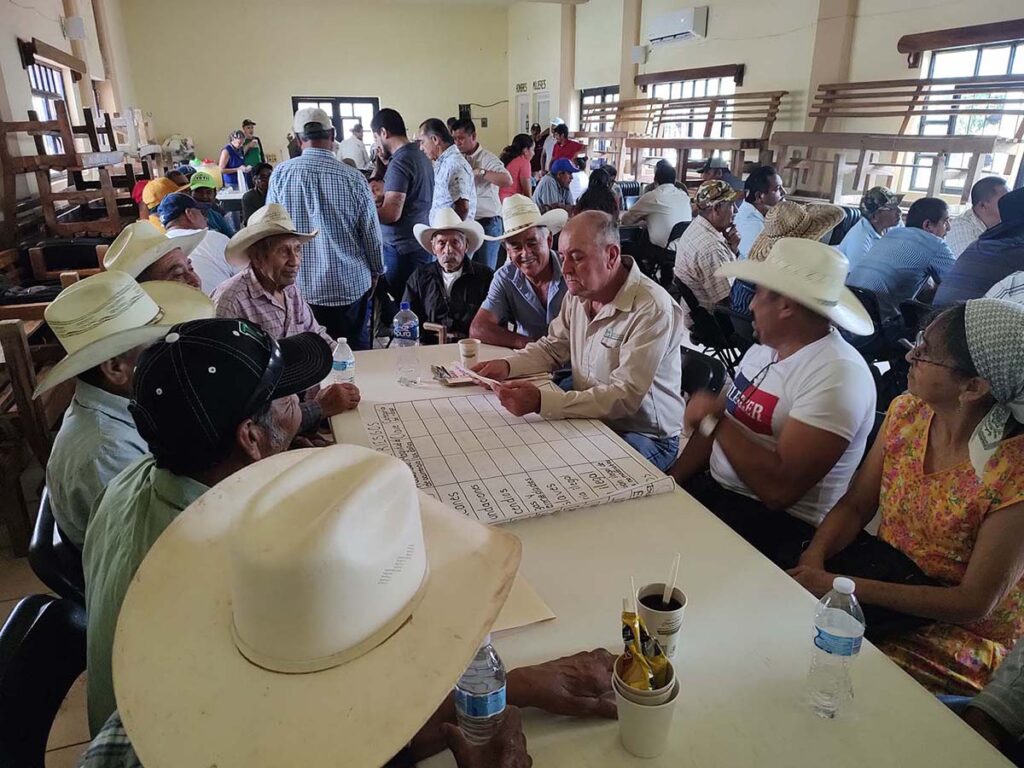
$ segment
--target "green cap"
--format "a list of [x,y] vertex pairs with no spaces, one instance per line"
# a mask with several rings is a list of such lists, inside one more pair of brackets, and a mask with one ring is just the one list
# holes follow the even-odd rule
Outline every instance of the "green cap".
[[207,188],[216,190],[218,186],[216,179],[210,174],[204,171],[196,171],[192,176],[190,180],[189,187],[194,190],[200,188]]

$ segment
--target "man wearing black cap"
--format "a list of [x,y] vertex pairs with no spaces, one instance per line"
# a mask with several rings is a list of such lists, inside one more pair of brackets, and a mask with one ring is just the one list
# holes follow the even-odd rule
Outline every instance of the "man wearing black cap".
[[207,215],[193,198],[183,193],[172,193],[164,198],[158,207],[157,212],[166,231],[166,235],[171,238],[189,236],[200,232],[205,233],[201,241],[188,255],[189,262],[201,281],[201,290],[209,296],[223,282],[236,274],[237,270],[228,263],[225,255],[229,238],[222,233],[209,229]]
[[144,352],[138,360],[129,410],[150,452],[114,478],[97,501],[87,532],[83,551],[88,619],[88,709],[91,734],[95,734],[116,707],[111,666],[113,639],[121,604],[138,566],[153,543],[178,514],[212,486],[247,465],[286,449],[299,429],[301,416],[297,394],[321,382],[332,366],[330,346],[316,334],[304,333],[276,341],[257,326],[240,320],[214,319],[179,323]]

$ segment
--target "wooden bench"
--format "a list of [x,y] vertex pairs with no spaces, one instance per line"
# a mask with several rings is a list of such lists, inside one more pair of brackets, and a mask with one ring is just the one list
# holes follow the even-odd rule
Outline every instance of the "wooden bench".
[[[963,175],[964,183],[960,201],[966,204],[972,187],[981,174],[981,163],[985,155],[1004,154],[1008,157],[1001,172],[1010,177],[1020,160],[1024,136],[1024,74],[959,78],[916,79],[826,84],[819,86],[808,115],[815,119],[811,131],[778,131],[770,140],[789,176],[787,186],[796,191],[810,182],[822,196],[839,203],[845,174],[853,172],[852,191],[864,192],[874,174],[895,177],[899,169],[912,169],[921,165],[902,156],[927,153],[933,157],[927,195],[938,196],[947,178]],[[924,117],[948,119],[951,129],[948,135],[921,135],[920,126]],[[950,168],[950,156],[967,155],[966,165]],[[997,133],[983,134],[984,127],[995,119],[1001,126]],[[822,183],[827,170],[832,171],[829,183]],[[887,122],[893,127],[890,133],[883,129]],[[852,131],[858,123],[867,130]],[[835,126],[837,120],[845,121],[842,126]]]
[[[741,175],[746,150],[758,151],[758,162],[771,162],[769,140],[786,91],[767,91],[675,99],[640,99],[584,106],[581,122],[584,131],[606,130],[610,124],[612,132],[625,132],[628,136],[624,140],[629,152],[630,168],[635,175],[640,166],[642,150],[675,150],[681,159],[676,165],[680,180],[684,180],[690,153],[699,150],[706,159],[718,152],[731,152],[733,172]],[[729,124],[752,123],[759,125],[761,134],[744,138],[713,136],[723,123]],[[680,128],[689,135],[677,136]]]

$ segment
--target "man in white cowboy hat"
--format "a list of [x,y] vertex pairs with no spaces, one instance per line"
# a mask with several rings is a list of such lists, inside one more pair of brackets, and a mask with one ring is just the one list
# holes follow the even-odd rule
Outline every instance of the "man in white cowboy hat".
[[[537,205],[528,197],[516,193],[503,200],[502,213],[505,232],[494,239],[504,242],[508,261],[495,272],[486,298],[470,325],[470,336],[488,344],[518,349],[546,335],[551,321],[558,316],[566,290],[558,254],[552,248],[553,234],[561,230],[569,217],[564,210],[556,209],[542,215]],[[515,325],[515,331],[507,329],[508,322]]]
[[[285,208],[277,203],[270,203],[252,214],[248,225],[233,236],[227,245],[227,260],[241,271],[220,285],[213,295],[217,318],[242,319],[258,325],[276,340],[307,332],[315,333],[325,340],[333,350],[336,343],[318,322],[296,286],[303,256],[302,245],[318,235],[317,230],[307,233],[299,232]],[[319,388],[314,397],[304,400],[301,433],[315,428],[321,420],[356,407],[360,398],[358,387],[349,383],[337,383]]]
[[114,477],[97,501],[86,535],[83,557],[86,584],[88,685],[87,692],[90,732],[95,735],[116,707],[111,667],[114,633],[124,594],[147,550],[179,513],[215,484],[253,462],[287,449],[299,429],[301,418],[297,394],[319,383],[331,368],[331,350],[317,334],[303,333],[277,341],[260,328],[242,320],[208,319],[174,325],[141,354],[137,364],[129,410],[150,452]]
[[[664,289],[643,274],[631,257],[621,255],[617,225],[610,214],[588,210],[572,218],[561,232],[562,267],[569,294],[546,336],[505,358],[478,364],[474,370],[501,383],[494,388],[503,406],[516,416],[537,412],[546,418],[587,418],[603,420],[637,451],[664,472],[677,455],[683,410],[680,348],[684,331],[682,310]],[[527,381],[504,381],[513,376],[556,370],[571,362],[573,390],[542,389]]]
[[[407,302],[420,321],[441,324],[456,338],[463,338],[469,335],[471,322],[487,295],[494,272],[486,265],[466,258],[467,254],[475,252],[484,241],[484,231],[480,224],[472,220],[463,221],[453,209],[445,208],[434,212],[430,227],[420,224],[414,225],[414,232],[422,247],[431,251],[436,261],[418,268],[407,281],[403,301]],[[433,333],[426,333],[424,343],[436,341]]]
[[758,285],[750,306],[759,342],[746,352],[737,367],[735,379],[720,396],[696,392],[686,407],[685,426],[694,432],[670,472],[682,486],[765,555],[778,561],[787,542],[807,538],[844,493],[863,455],[874,421],[876,397],[874,382],[864,359],[832,325],[858,335],[870,335],[875,329],[866,310],[844,284],[848,262],[835,249],[814,240],[780,238],[764,261],[741,260],[723,265],[721,272]]
[[125,227],[103,255],[103,269],[125,272],[140,283],[152,280],[162,280],[182,283],[196,289],[201,289],[201,282],[187,258],[203,239],[205,233],[197,233],[180,237],[170,238],[159,232],[150,222],[135,222]]
[[602,649],[510,671],[504,692],[509,706],[497,733],[486,743],[472,748],[456,727],[452,688],[487,635],[512,586],[522,547],[513,535],[472,521],[417,491],[410,469],[392,457],[348,445],[279,454],[244,469],[184,510],[148,552],[123,602],[113,662],[120,712],[104,728],[102,744],[115,751],[130,738],[139,754],[156,765],[286,766],[330,764],[341,755],[349,768],[412,764],[450,745],[460,768],[525,768],[530,765],[517,707],[536,706],[561,715],[615,717],[610,683],[612,655]]
[[201,290],[209,296],[224,281],[236,274],[237,270],[228,263],[225,256],[229,238],[222,233],[209,229],[207,216],[191,196],[181,193],[172,193],[164,198],[158,207],[158,213],[168,238],[177,238],[200,234],[203,238],[187,257],[201,284]]
[[163,335],[169,326],[182,321],[213,317],[213,305],[205,295],[179,284],[153,280],[141,286],[125,272],[109,271],[90,276],[62,291],[45,309],[44,316],[68,355],[41,378],[34,396],[75,378],[75,394],[58,431],[46,469],[46,481],[55,520],[64,538],[80,549],[83,545],[93,504],[112,478],[147,451],[127,408],[136,361],[146,345]]

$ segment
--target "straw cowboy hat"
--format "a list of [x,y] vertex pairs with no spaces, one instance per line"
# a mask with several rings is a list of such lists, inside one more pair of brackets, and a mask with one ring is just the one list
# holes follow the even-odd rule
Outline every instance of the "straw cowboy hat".
[[272,236],[283,235],[290,235],[298,238],[304,243],[316,236],[320,230],[316,229],[309,233],[299,232],[285,207],[277,203],[268,203],[250,216],[247,226],[240,230],[230,239],[225,251],[226,259],[232,266],[243,267],[250,261],[246,250],[255,243]]
[[160,232],[154,225],[147,221],[138,221],[127,226],[110,245],[103,258],[103,269],[124,272],[135,278],[170,251],[181,248],[187,257],[199,244],[207,233],[201,232],[185,236],[170,238]]
[[508,196],[502,203],[502,216],[504,227],[503,234],[496,236],[484,236],[484,239],[489,241],[504,240],[533,227],[541,226],[546,227],[553,233],[558,233],[568,220],[568,213],[561,209],[553,209],[542,215],[537,205],[530,198],[520,194]]
[[831,230],[843,219],[844,213],[839,207],[825,204],[811,204],[806,206],[790,201],[782,201],[770,209],[766,215],[764,228],[755,240],[748,254],[748,259],[754,261],[764,261],[774,245],[779,239],[787,237],[814,240],[818,240]]
[[718,275],[738,278],[767,288],[794,300],[854,334],[866,336],[874,333],[874,325],[867,311],[851,291],[844,286],[849,267],[847,259],[836,249],[816,241],[793,238],[783,238],[777,241],[764,261],[739,260],[723,264],[717,271]]
[[414,225],[413,230],[414,235],[422,247],[429,253],[433,253],[431,240],[436,232],[447,231],[459,231],[466,237],[466,254],[474,254],[480,247],[484,239],[484,232],[482,226],[473,220],[464,220],[451,208],[444,208],[436,211],[431,217],[431,226],[420,224]]
[[149,768],[216,765],[221,768],[343,764],[349,768],[379,767],[401,750],[441,703],[470,662],[506,600],[521,558],[521,542],[510,534],[480,524],[417,491],[411,470],[397,459],[352,444],[284,452],[240,470],[203,495],[174,520],[149,551],[129,587],[118,620],[113,649],[113,676],[120,714],[139,759]]
[[88,277],[66,288],[45,309],[44,318],[68,354],[40,379],[34,397],[75,376],[140,345],[147,344],[161,337],[169,326],[189,320],[214,317],[215,307],[211,300],[201,292],[183,284],[166,281],[148,281],[140,285],[130,275],[120,271],[107,271]]

